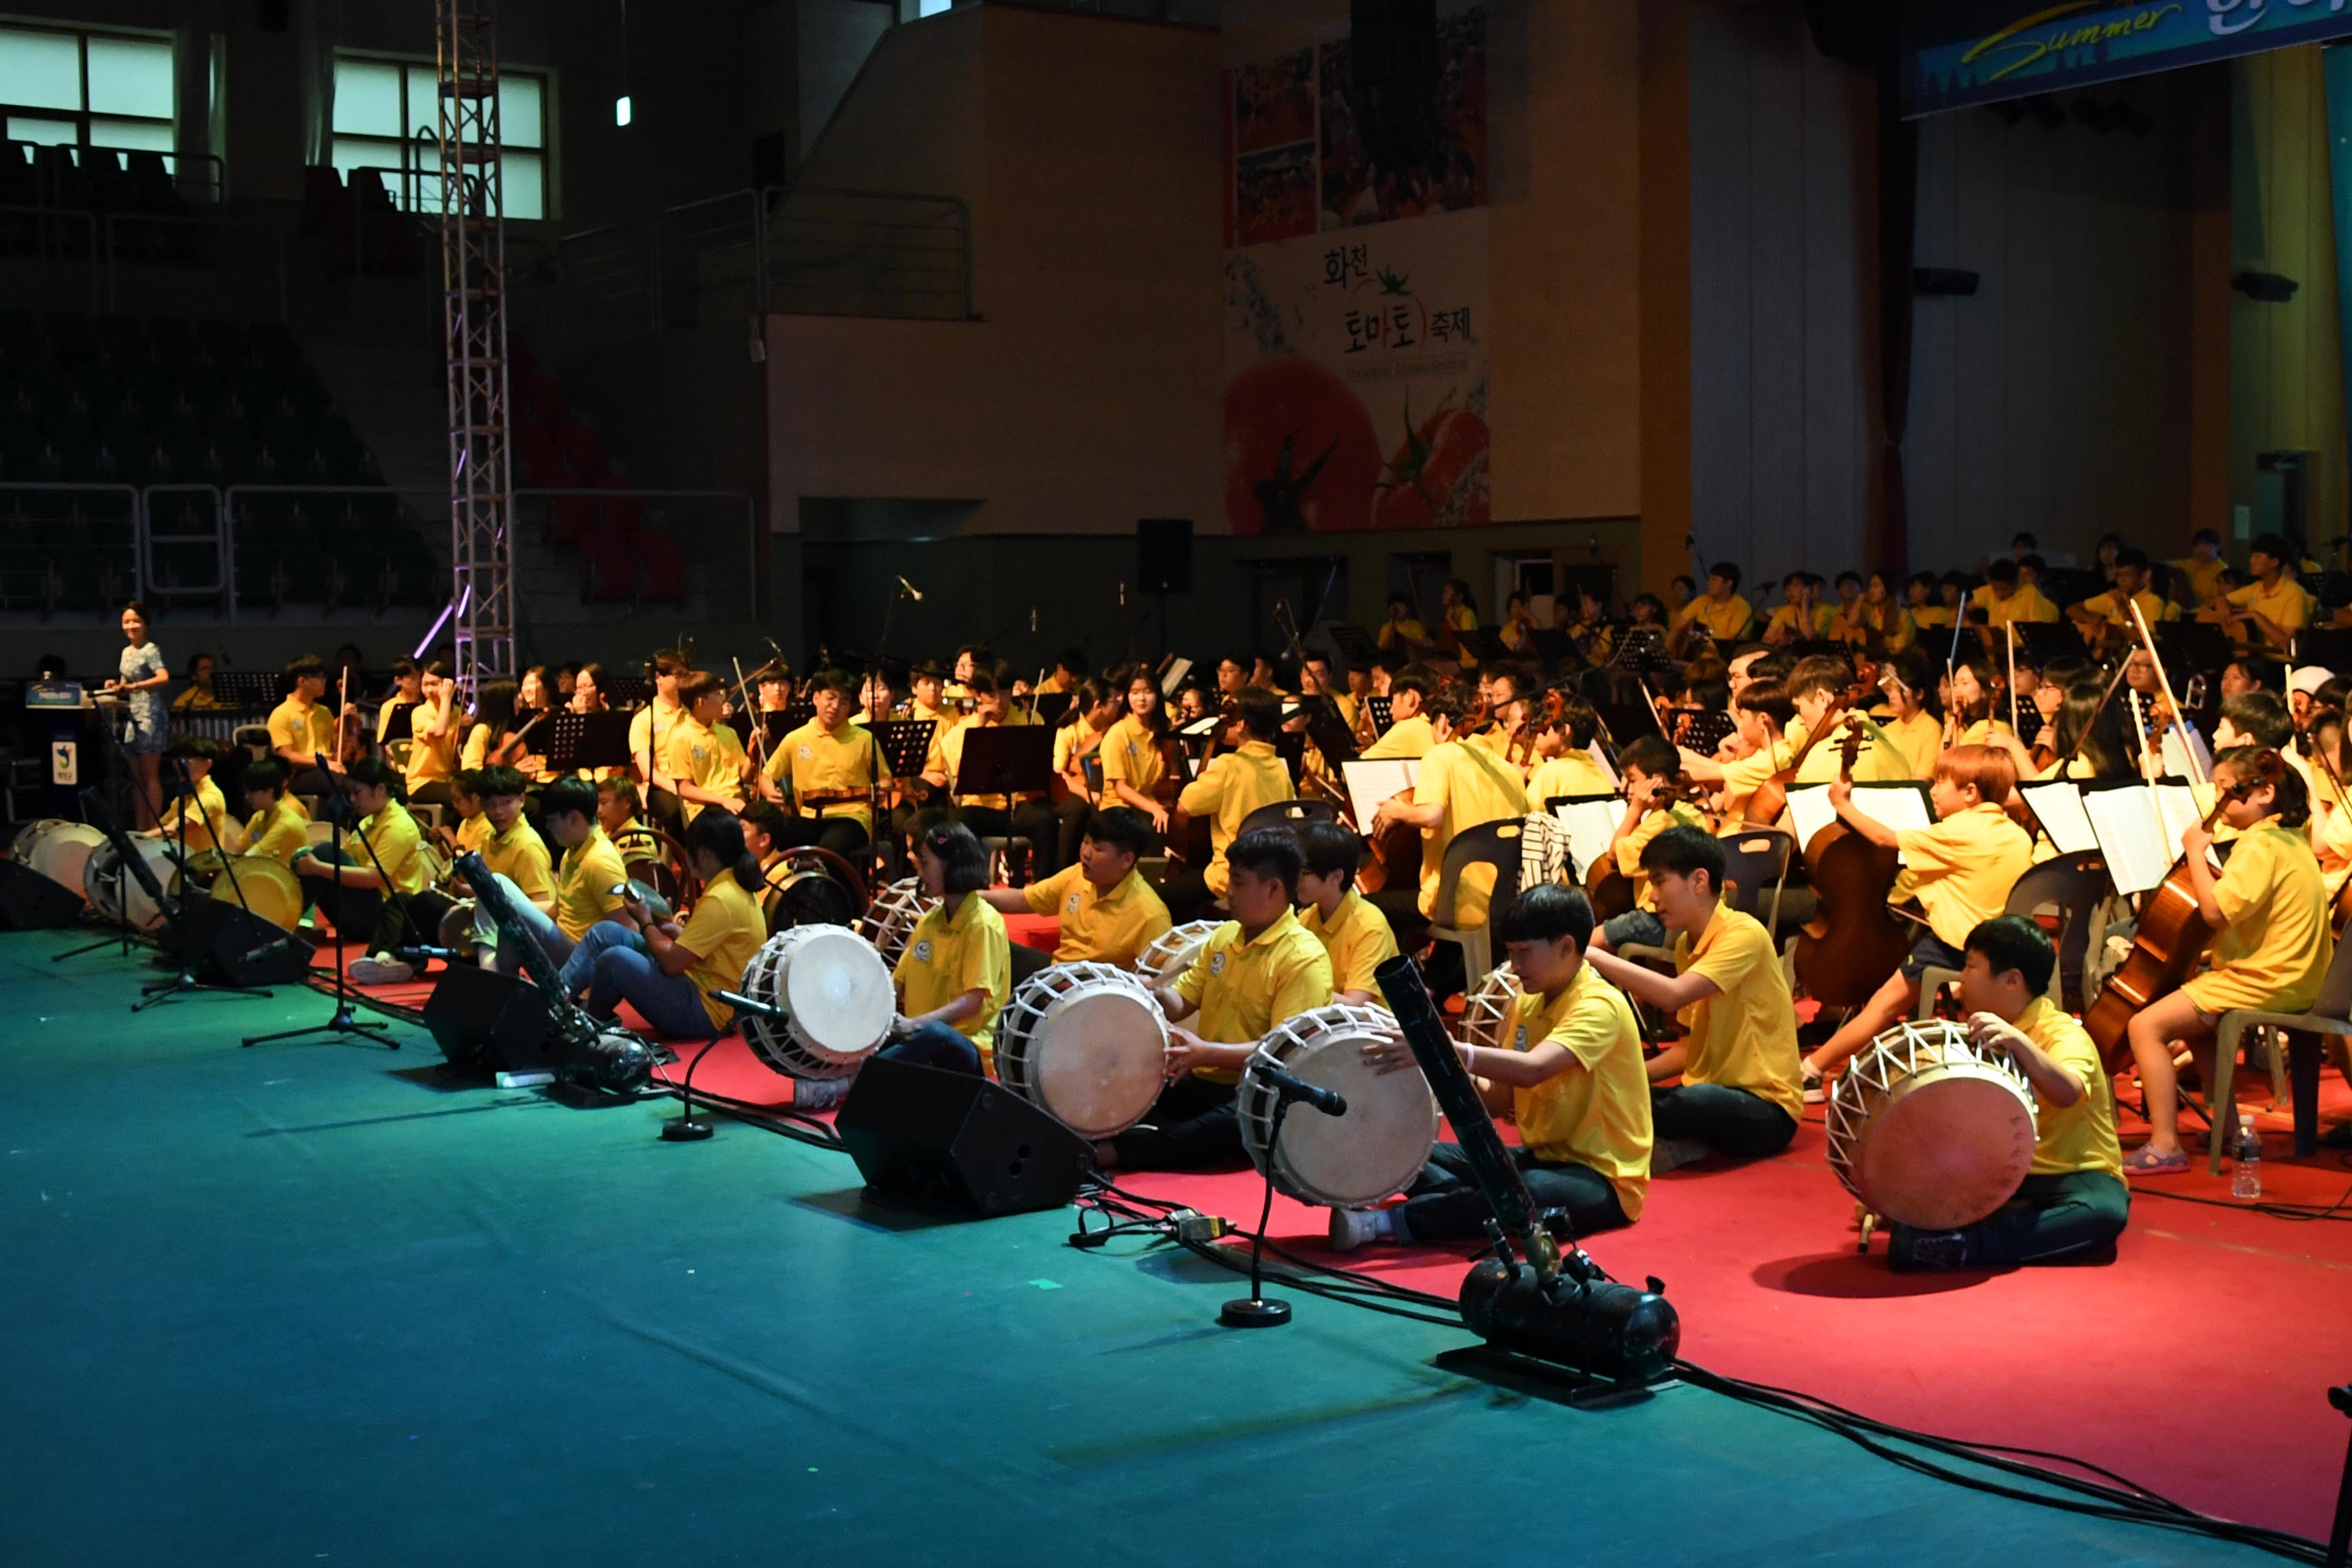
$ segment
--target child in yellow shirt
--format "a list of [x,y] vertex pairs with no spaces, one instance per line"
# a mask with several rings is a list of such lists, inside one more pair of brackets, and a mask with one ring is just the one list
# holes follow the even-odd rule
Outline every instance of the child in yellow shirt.
[[941,901],[916,925],[893,973],[900,1006],[891,1026],[892,1042],[878,1054],[900,1060],[978,1076],[992,1066],[993,1024],[1009,997],[1011,984],[1010,943],[1001,915],[980,893],[988,880],[988,854],[970,828],[953,822],[933,826],[918,839],[916,855],[920,889]]

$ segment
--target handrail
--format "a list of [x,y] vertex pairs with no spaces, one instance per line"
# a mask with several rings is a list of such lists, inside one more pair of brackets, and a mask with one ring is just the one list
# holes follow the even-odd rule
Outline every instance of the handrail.
[[123,483],[72,481],[23,481],[0,479],[0,494],[30,491],[47,493],[101,493],[125,496],[127,502],[125,520],[131,525],[131,596],[144,600],[147,595],[143,555],[139,544],[142,505],[138,487]]
[[[142,489],[138,500],[138,558],[142,584],[153,584],[156,596],[199,596],[208,594],[226,594],[232,601],[225,605],[230,624],[234,624],[234,560],[233,535],[227,521],[227,503],[221,487],[196,482],[156,483]],[[210,534],[158,534],[153,529],[153,501],[158,494],[209,494],[214,503],[215,531]],[[156,544],[214,544],[216,577],[211,584],[177,584],[163,586],[153,567],[152,550]]]
[[[150,148],[131,148],[102,143],[46,142],[16,138],[0,139],[0,145],[37,149],[51,146],[63,146],[77,154],[86,152],[109,152],[125,153],[154,152],[166,162],[166,172],[173,175],[175,190],[181,183],[179,164],[191,163],[207,164],[211,170],[209,200],[216,205],[226,199],[226,163],[222,155],[212,153],[184,153]],[[27,163],[38,169],[37,160],[26,160]],[[78,156],[73,160],[79,167],[81,159]]]

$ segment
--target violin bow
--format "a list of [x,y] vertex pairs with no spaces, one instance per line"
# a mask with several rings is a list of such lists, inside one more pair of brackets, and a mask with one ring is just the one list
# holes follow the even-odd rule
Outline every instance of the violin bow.
[[[2126,600],[2134,624],[2157,671],[2160,687],[2171,715],[2172,725],[2178,727],[2182,723],[2183,715],[2172,690],[2163,662],[2158,652],[2143,612],[2136,600]],[[2188,754],[2192,768],[2200,774],[2199,783],[2210,783],[2194,751],[2184,743],[2182,750]]]
[[752,753],[756,761],[764,765],[765,728],[764,716],[759,712],[751,698],[739,657],[730,655],[738,684],[738,696],[743,705],[744,721],[752,742]]

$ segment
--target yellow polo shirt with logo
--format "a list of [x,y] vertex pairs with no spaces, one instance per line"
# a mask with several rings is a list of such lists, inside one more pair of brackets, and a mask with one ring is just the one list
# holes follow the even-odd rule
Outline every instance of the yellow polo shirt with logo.
[[554,921],[566,936],[578,942],[587,930],[617,910],[623,901],[609,890],[627,880],[625,867],[616,847],[600,825],[593,825],[586,837],[565,850],[556,872]]
[[334,745],[334,717],[321,702],[304,702],[295,696],[289,696],[269,713],[267,722],[273,749],[296,751],[308,762],[319,753],[332,755]]
[[1183,787],[1177,806],[1190,817],[1210,817],[1213,858],[1204,875],[1211,892],[1222,898],[1231,885],[1226,853],[1243,821],[1258,807],[1296,798],[1286,768],[1270,742],[1254,740],[1213,757],[1200,775]]
[[2168,562],[2174,572],[2185,579],[2193,603],[2201,605],[2210,602],[2219,591],[2221,576],[2228,569],[2227,563],[2218,558],[2210,561],[2192,557]]
[[2290,633],[2299,630],[2307,623],[2311,598],[2295,579],[2283,574],[2274,586],[2266,589],[2257,581],[2227,595],[2229,605],[2261,615]]
[[1118,720],[1106,734],[1100,749],[1106,791],[1111,794],[1111,784],[1121,781],[1137,793],[1149,797],[1164,774],[1165,767],[1159,737],[1148,723],[1129,713]]
[[[744,755],[731,731],[727,725],[705,726],[689,714],[682,716],[668,731],[667,748],[661,763],[665,772],[677,782],[691,783],[706,792],[722,798],[728,810],[740,813],[743,802],[741,776]],[[681,799],[686,822],[692,823],[708,803]]]
[[670,733],[685,714],[682,707],[675,702],[665,702],[657,696],[646,706],[637,710],[632,717],[628,738],[632,756],[646,755],[655,771],[667,773],[667,756]]
[[[1332,965],[1322,942],[1287,910],[1253,939],[1245,939],[1240,922],[1230,921],[1219,926],[1172,989],[1198,1009],[1183,1025],[1204,1041],[1238,1044],[1259,1042],[1278,1022],[1330,1003],[1334,993]],[[1239,1072],[1197,1068],[1194,1075],[1217,1083],[1238,1083]]]
[[1055,955],[1055,963],[1096,962],[1130,968],[1143,950],[1171,928],[1171,918],[1162,900],[1135,869],[1105,892],[1086,878],[1082,867],[1075,864],[1023,890],[1032,914],[1059,916],[1059,935]]
[[295,854],[308,844],[309,814],[297,798],[288,795],[278,799],[268,808],[250,816],[245,830],[244,854],[270,858],[289,866]]
[[1801,620],[1799,606],[1785,603],[1774,609],[1766,627],[1767,639],[1784,635],[1802,640],[1822,640],[1829,637],[1833,612],[1827,605],[1816,605]]
[[1790,985],[1769,932],[1755,919],[1729,906],[1718,907],[1695,946],[1688,932],[1678,935],[1674,952],[1678,973],[1698,974],[1717,984],[1717,994],[1682,1010],[1678,1016],[1687,1031],[1683,1081],[1740,1089],[1773,1102],[1796,1121],[1802,1118],[1801,1059]]
[[1904,758],[1910,777],[1923,781],[1932,779],[1936,759],[1942,751],[1942,726],[1936,718],[1923,710],[1908,719],[1895,718],[1881,723],[1880,729]]
[[767,923],[755,893],[737,882],[730,869],[706,885],[675,941],[696,958],[685,973],[697,989],[714,1028],[725,1026],[733,1017],[733,1007],[715,996],[719,990],[740,990],[743,973],[768,937]]
[[556,891],[551,862],[546,845],[526,819],[519,816],[511,826],[503,833],[489,830],[488,817],[483,818],[486,829],[478,850],[489,870],[508,878],[525,898],[539,905],[553,901]]
[[[1856,755],[1853,774],[1855,783],[1897,782],[1914,778],[1910,758],[1901,746],[1875,721],[1855,715],[1867,738]],[[1842,736],[1832,735],[1811,747],[1798,768],[1795,784],[1805,784],[1830,783],[1839,776],[1842,766]],[[1801,751],[1809,738],[1807,731],[1798,730],[1794,744]]]
[[396,892],[412,895],[425,890],[431,883],[435,864],[425,850],[421,830],[404,806],[396,801],[387,801],[383,807],[361,821],[358,830],[374,857],[369,859],[364,849],[351,862],[373,869],[380,861],[383,874]]
[[[416,733],[413,728],[409,751],[404,771],[407,788],[412,795],[424,784],[448,780],[457,771],[460,739],[453,732],[428,737]],[[412,726],[416,722],[413,713]]]
[[2034,1091],[2037,1137],[2031,1174],[2057,1175],[2096,1170],[2123,1180],[2122,1158],[2116,1126],[2111,1081],[2096,1047],[2082,1026],[2044,996],[2037,996],[2020,1015],[2014,1024],[2047,1058],[2074,1073],[2084,1086],[2083,1094],[2072,1106],[2053,1107]]
[[1617,793],[1615,786],[1586,751],[1575,750],[1539,763],[1528,779],[1526,792],[1531,809],[1542,809],[1546,801],[1570,797],[1612,795]]
[[1999,805],[1980,803],[1947,816],[1929,828],[1898,831],[1897,847],[1904,862],[1888,898],[1895,903],[1916,898],[1937,938],[1956,950],[1964,949],[1968,934],[1981,921],[2001,915],[2015,882],[2032,864],[2031,838]]
[[1748,601],[1736,593],[1719,605],[1709,595],[1703,594],[1687,604],[1673,619],[1675,626],[1697,624],[1712,637],[1724,640],[1736,639],[1743,635],[1754,618],[1754,612]]
[[[1421,760],[1412,792],[1416,806],[1437,805],[1444,809],[1438,826],[1423,830],[1423,858],[1418,905],[1424,917],[1434,913],[1446,851],[1455,836],[1473,827],[1500,820],[1525,817],[1528,809],[1526,789],[1517,775],[1489,754],[1450,741],[1433,748]],[[1455,930],[1484,925],[1495,877],[1494,867],[1481,865],[1465,868],[1457,886],[1454,915]]]
[[1391,927],[1384,914],[1352,887],[1348,889],[1327,924],[1318,905],[1309,904],[1298,914],[1301,925],[1322,942],[1331,966],[1333,992],[1362,991],[1380,1000],[1381,993],[1373,977],[1375,967],[1399,952]]
[[943,902],[928,910],[914,928],[893,972],[902,995],[904,1013],[910,1017],[932,1012],[974,989],[984,993],[980,1010],[952,1026],[971,1041],[981,1055],[984,1070],[992,1072],[993,1024],[1008,998],[1011,981],[1010,942],[1000,913],[976,894],[966,894],[950,918]]
[[1364,760],[1420,760],[1436,744],[1432,721],[1425,716],[1417,714],[1393,722],[1362,754]]
[[1650,1091],[1634,1014],[1626,997],[1589,965],[1580,965],[1574,980],[1553,999],[1530,991],[1517,997],[1506,1039],[1522,1054],[1543,1043],[1558,1043],[1571,1054],[1575,1064],[1534,1086],[1512,1089],[1514,1114],[1523,1144],[1543,1163],[1583,1164],[1609,1181],[1628,1222],[1639,1219],[1645,1196],[1653,1140]]
[[1672,826],[1687,826],[1708,832],[1708,826],[1703,814],[1686,803],[1676,801],[1663,808],[1645,811],[1638,822],[1615,842],[1617,870],[1630,880],[1634,889],[1636,908],[1654,913],[1655,900],[1649,874],[1641,867],[1641,855],[1650,842]]
[[194,785],[194,811],[189,811],[187,798],[174,793],[159,822],[162,839],[191,853],[212,849],[234,835],[234,827],[223,793],[208,773]]
[[[781,785],[788,784],[795,794],[869,789],[872,784],[890,778],[889,767],[871,732],[847,721],[828,731],[814,718],[783,737],[766,763],[765,776]],[[871,805],[840,803],[826,805],[822,812],[811,805],[799,806],[800,816],[852,818],[872,833]]]
[[2290,1013],[2305,1012],[2316,1001],[2320,984],[2333,957],[2328,900],[2317,861],[2305,837],[2271,818],[2236,838],[2214,893],[2227,923],[2212,943],[2210,968],[2182,986],[2202,1013],[2212,1016],[2231,1007]]
[[454,832],[453,837],[458,852],[478,852],[490,835],[490,823],[484,813],[478,811],[472,815],[460,819]]
[[1996,597],[1990,584],[1978,588],[1970,599],[1972,603],[1986,612],[1989,626],[1996,629],[2010,623],[2053,623],[2060,618],[2058,607],[2034,586],[2021,584],[2007,599]]
[[[2124,596],[2118,590],[2111,589],[2081,602],[2075,608],[2087,612],[2110,625],[2130,625]],[[2142,616],[2151,626],[2162,621],[2179,619],[2179,608],[2150,591],[2144,589],[2131,596],[2130,602],[2137,605]]]

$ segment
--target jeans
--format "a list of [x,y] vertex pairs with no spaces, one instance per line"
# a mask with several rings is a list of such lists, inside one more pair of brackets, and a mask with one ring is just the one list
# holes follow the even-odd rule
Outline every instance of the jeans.
[[726,1026],[713,1024],[694,984],[683,974],[664,974],[642,938],[634,931],[608,921],[591,927],[562,965],[563,987],[568,995],[587,989],[586,1007],[600,1017],[611,1018],[623,1000],[633,1005],[656,1037],[674,1039],[708,1039]]
[[[1398,1241],[1430,1242],[1483,1237],[1493,1211],[1472,1177],[1470,1162],[1458,1144],[1439,1143],[1409,1191],[1408,1200],[1392,1213]],[[1612,1185],[1598,1173],[1581,1164],[1545,1163],[1522,1146],[1507,1150],[1519,1170],[1538,1214],[1549,1209],[1563,1210],[1578,1240],[1601,1231],[1622,1227],[1628,1223]]]
[[1217,1083],[1189,1074],[1164,1089],[1140,1124],[1111,1141],[1119,1168],[1130,1170],[1168,1170],[1240,1169],[1250,1163],[1241,1139],[1235,1108],[1235,1086]]
[[[494,875],[509,905],[551,962],[560,968],[566,963],[577,945],[551,917],[539,910],[508,877],[501,873]],[[473,932],[480,965],[509,975],[522,971],[522,954],[506,941],[483,903],[476,901]]]
[[1667,934],[1661,917],[1652,911],[1633,910],[1602,922],[1601,932],[1612,952],[1620,952],[1628,944],[1650,947],[1663,947],[1668,945]]
[[1713,1084],[1685,1084],[1676,1088],[1651,1089],[1654,1131],[1657,1139],[1696,1139],[1721,1154],[1744,1159],[1760,1158],[1782,1152],[1793,1139],[1798,1121],[1779,1105],[1748,1090]]
[[[349,887],[321,879],[299,878],[307,907],[315,908],[330,921],[344,942],[370,952],[383,952],[409,945],[436,945],[440,921],[454,902],[436,889],[427,889],[404,897],[390,896],[379,889]],[[323,863],[373,868],[366,849],[346,836],[340,859],[332,844],[317,847],[312,858]]]
[[[1959,1233],[1969,1239],[1969,1263],[1995,1266],[2055,1262],[2112,1244],[2124,1229],[2128,1218],[2129,1194],[2126,1182],[2100,1170],[2028,1177],[2003,1208]],[[1903,1247],[1916,1231],[1899,1224],[1890,1228],[1890,1243]]]
[[912,1033],[876,1052],[877,1057],[981,1077],[983,1072],[979,1049],[968,1037],[944,1023],[929,1022],[918,1026]]

